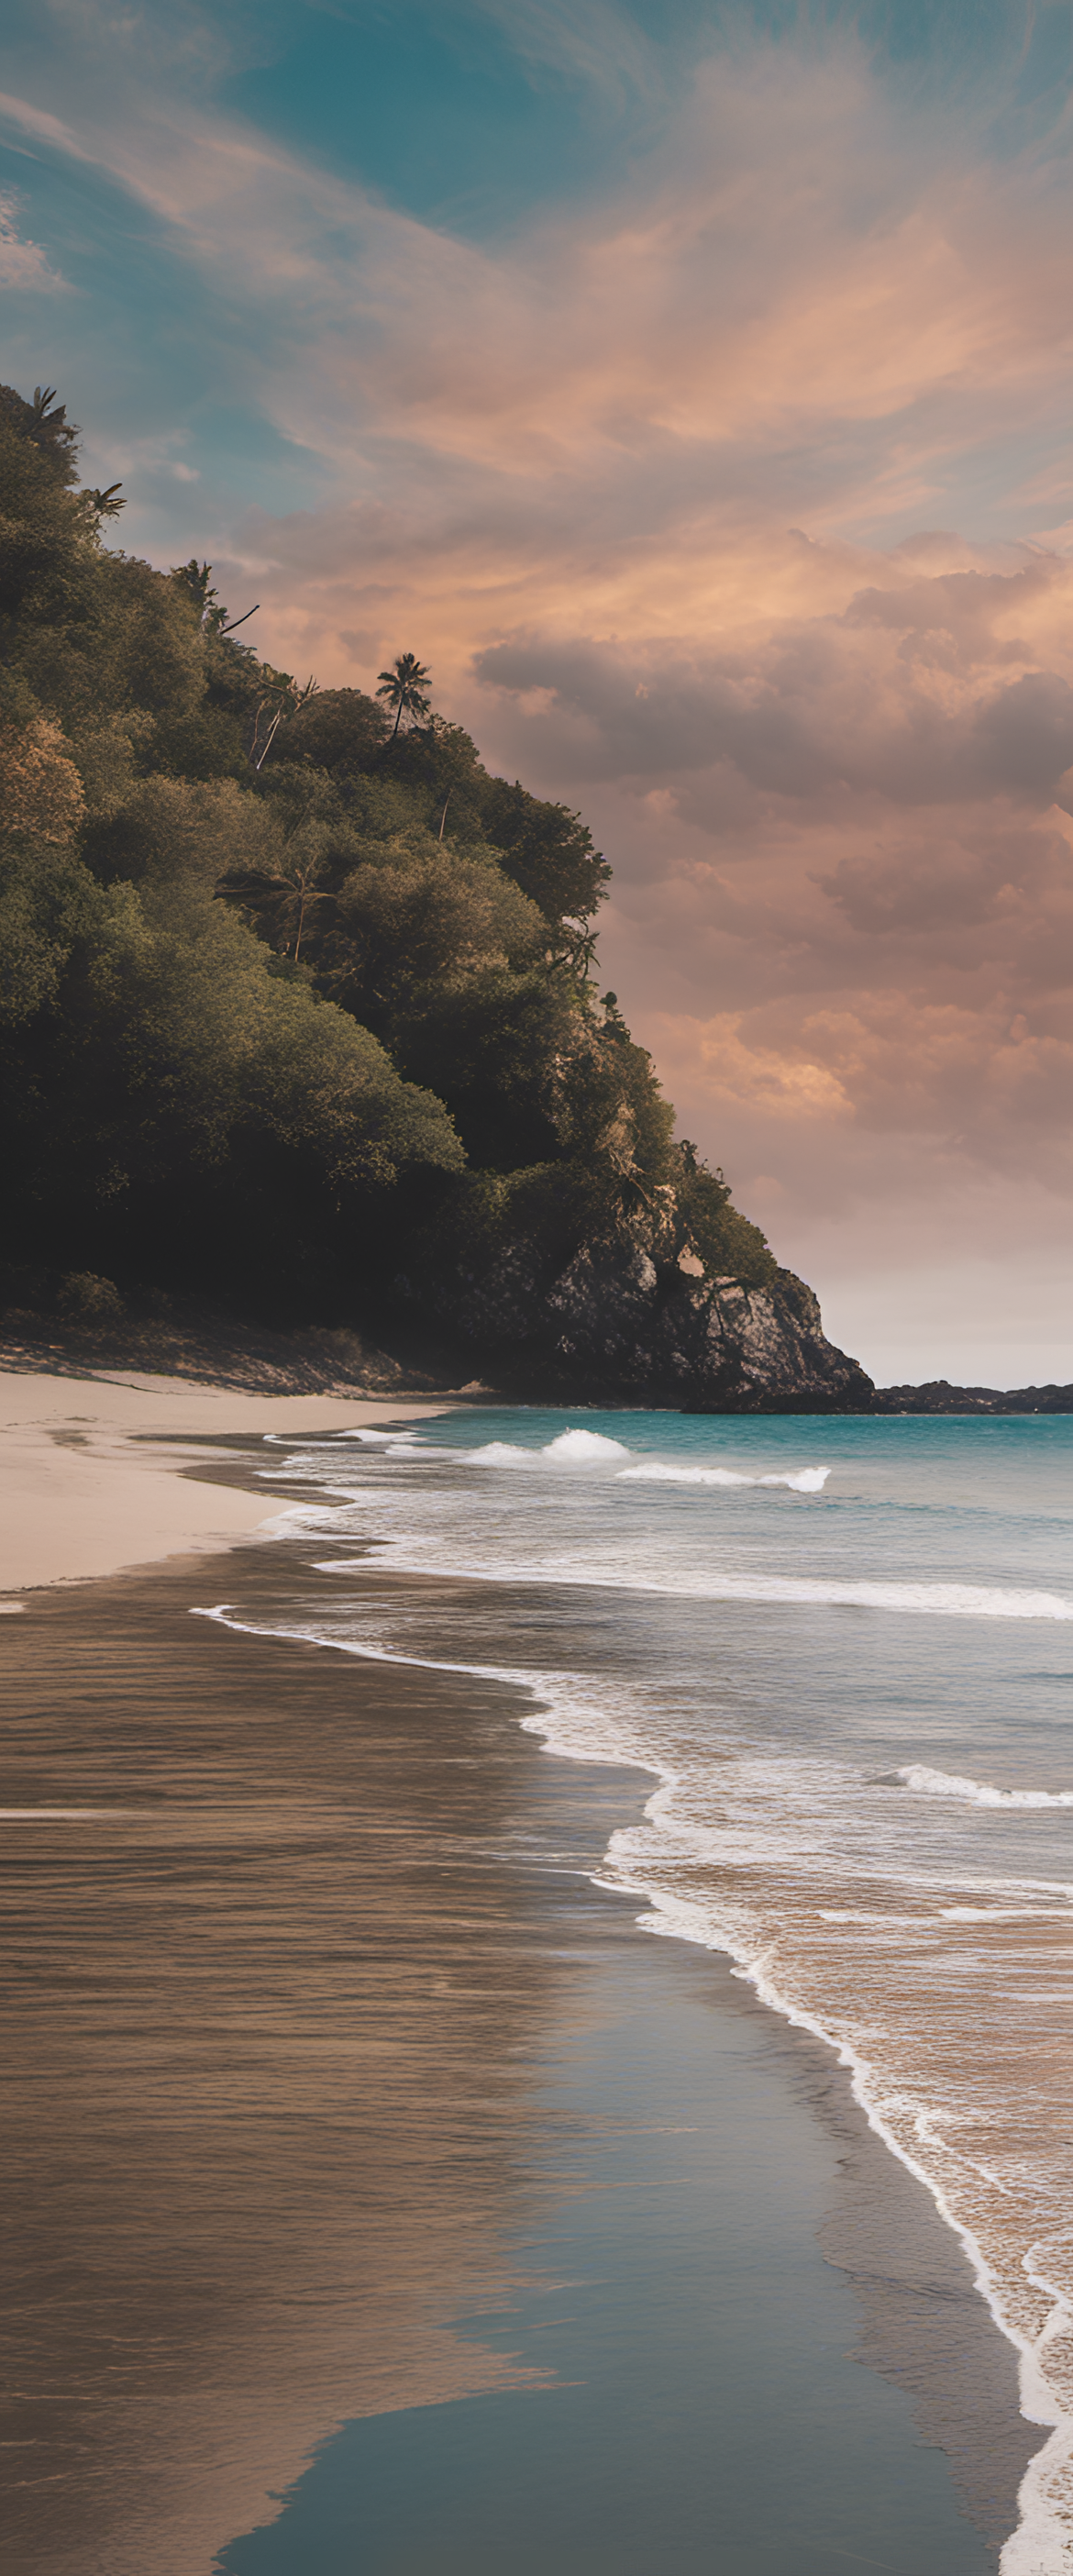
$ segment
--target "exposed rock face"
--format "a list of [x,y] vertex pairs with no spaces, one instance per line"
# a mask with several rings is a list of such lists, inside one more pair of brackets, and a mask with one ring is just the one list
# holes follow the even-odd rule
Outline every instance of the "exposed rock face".
[[457,1273],[422,1296],[481,1361],[482,1369],[517,1395],[666,1404],[696,1411],[868,1411],[874,1387],[862,1368],[825,1340],[817,1298],[794,1274],[780,1270],[771,1286],[749,1288],[730,1278],[707,1283],[675,1267],[658,1267],[644,1248],[622,1238],[580,1247],[557,1277],[538,1279],[526,1245],[513,1244],[482,1277]]

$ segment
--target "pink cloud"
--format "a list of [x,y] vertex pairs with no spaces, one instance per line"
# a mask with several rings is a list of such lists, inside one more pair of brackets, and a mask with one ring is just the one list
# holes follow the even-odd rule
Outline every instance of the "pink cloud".
[[[278,430],[319,453],[336,482],[323,508],[205,527],[206,483],[190,538],[236,591],[256,575],[263,649],[324,682],[368,683],[387,653],[416,648],[433,666],[439,703],[468,722],[492,763],[584,805],[617,869],[601,956],[692,1127],[741,1189],[768,1192],[779,1243],[825,1279],[825,1262],[890,1264],[891,1210],[926,1269],[923,1207],[938,1260],[994,1256],[997,1187],[1022,1267],[1027,1225],[1042,1243],[1073,1182],[1064,1138],[1073,1047],[1073,693],[1067,161],[1038,142],[999,161],[968,113],[921,102],[911,122],[851,41],[808,54],[741,44],[701,67],[689,98],[604,198],[483,247],[414,222],[208,110],[176,99],[110,115],[100,95],[78,140],[166,225],[199,275],[240,285],[269,333],[256,391]],[[525,20],[535,49],[562,36],[563,12],[533,0]]]

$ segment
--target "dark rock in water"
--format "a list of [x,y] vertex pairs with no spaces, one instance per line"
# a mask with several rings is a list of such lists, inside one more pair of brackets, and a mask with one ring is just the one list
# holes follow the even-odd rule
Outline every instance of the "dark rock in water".
[[942,1380],[916,1384],[875,1389],[870,1407],[873,1412],[888,1414],[1063,1414],[1073,1412],[1073,1385],[1059,1386],[1055,1384],[1006,1391],[980,1387],[963,1387]]
[[437,1314],[507,1392],[532,1399],[671,1405],[690,1412],[869,1411],[873,1384],[859,1365],[826,1341],[814,1292],[792,1274],[780,1270],[768,1286],[747,1286],[732,1277],[705,1281],[675,1265],[657,1264],[643,1247],[625,1236],[583,1244],[556,1275],[543,1275],[529,1245],[515,1242],[479,1276],[458,1269],[416,1292],[410,1282],[399,1282],[405,1295]]

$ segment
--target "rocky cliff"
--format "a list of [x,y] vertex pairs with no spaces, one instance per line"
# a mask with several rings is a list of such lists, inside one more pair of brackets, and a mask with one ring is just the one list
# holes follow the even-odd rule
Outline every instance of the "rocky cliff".
[[824,1337],[818,1300],[792,1273],[777,1270],[768,1285],[748,1286],[730,1276],[709,1280],[680,1265],[657,1264],[643,1246],[620,1237],[582,1245],[556,1275],[542,1275],[530,1243],[514,1243],[486,1268],[459,1264],[452,1274],[430,1282],[400,1281],[406,1302],[437,1313],[483,1376],[513,1395],[533,1399],[665,1404],[697,1412],[868,1411],[873,1397],[872,1380]]

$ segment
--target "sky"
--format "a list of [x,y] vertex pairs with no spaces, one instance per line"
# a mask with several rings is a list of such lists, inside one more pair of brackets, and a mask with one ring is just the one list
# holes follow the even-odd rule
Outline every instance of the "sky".
[[263,654],[321,685],[371,686],[383,662],[411,649],[432,667],[435,704],[471,730],[488,764],[583,812],[615,870],[599,961],[692,1137],[822,1301],[826,1330],[885,1383],[936,1376],[998,1386],[1073,1380],[1071,1078],[1073,1074],[1073,294],[1073,0],[757,0],[734,8],[708,0],[210,0],[7,0],[0,72],[0,277],[5,381],[56,384],[84,431],[84,473],[128,495],[115,541],[163,566],[198,554]]

